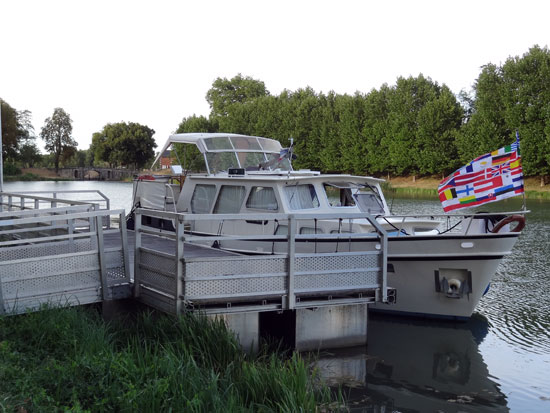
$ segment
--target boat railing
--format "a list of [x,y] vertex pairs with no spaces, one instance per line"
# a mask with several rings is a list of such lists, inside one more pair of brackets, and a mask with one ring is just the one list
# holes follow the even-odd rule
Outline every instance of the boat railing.
[[397,214],[385,215],[378,215],[376,218],[384,220],[395,220],[392,224],[396,230],[397,236],[401,236],[406,235],[405,226],[412,221],[419,219],[440,220],[444,227],[436,230],[438,234],[446,234],[444,233],[454,234],[459,233],[465,235],[475,234],[478,229],[472,225],[475,219],[484,220],[494,218],[501,218],[507,216],[517,215],[522,216],[530,212],[529,210],[521,210],[517,211],[513,211],[475,212],[465,213],[459,214],[455,213],[427,214],[414,214],[401,215]]
[[[220,232],[211,236],[193,235],[190,231],[193,222],[205,221],[234,222],[243,222],[243,214],[193,214],[175,213],[138,208],[135,212],[135,276],[134,293],[150,304],[162,302],[170,308],[174,305],[177,313],[198,306],[212,312],[233,312],[242,311],[243,306],[258,305],[257,311],[267,311],[315,307],[327,305],[358,304],[376,301],[392,302],[394,290],[387,286],[387,233],[372,215],[364,213],[347,213],[319,214],[314,218],[321,220],[368,220],[375,231],[368,234],[368,242],[359,250],[314,250],[316,241],[325,245],[353,239],[366,237],[361,233],[301,234],[297,233],[298,222],[302,220],[312,221],[312,217],[298,214],[267,213],[247,214],[246,220],[262,222],[284,222],[288,227],[284,234],[271,233],[247,235],[234,235]],[[198,244],[210,248],[244,243],[249,247],[255,243],[277,243],[280,247],[278,251],[265,251],[252,256],[233,253],[216,257],[184,257],[184,250]],[[167,237],[176,241],[174,251],[157,251],[144,245],[141,238],[145,234]],[[146,225],[147,217],[171,221],[176,231],[169,231]],[[309,250],[303,251],[304,244],[310,245]],[[301,249],[297,249],[297,243],[301,241]]]

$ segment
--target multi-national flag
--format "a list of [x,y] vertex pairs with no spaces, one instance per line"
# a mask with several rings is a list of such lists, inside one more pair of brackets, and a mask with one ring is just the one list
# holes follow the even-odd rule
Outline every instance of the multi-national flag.
[[522,194],[524,190],[519,141],[519,134],[516,132],[516,141],[512,144],[478,157],[440,182],[437,190],[445,213],[456,209],[475,206],[504,199]]

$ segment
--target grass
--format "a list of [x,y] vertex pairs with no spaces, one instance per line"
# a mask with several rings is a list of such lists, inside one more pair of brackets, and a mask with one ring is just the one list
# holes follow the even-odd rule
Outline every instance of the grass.
[[66,308],[0,318],[0,412],[31,412],[54,411],[87,412],[213,412],[217,411],[238,412],[305,412],[328,411],[342,403],[331,404],[335,398],[327,387],[321,383],[307,361],[297,354],[285,358],[281,354],[262,351],[253,355],[245,354],[223,322],[192,315],[187,315],[177,318],[150,312],[140,312],[133,320],[105,323],[95,308]]

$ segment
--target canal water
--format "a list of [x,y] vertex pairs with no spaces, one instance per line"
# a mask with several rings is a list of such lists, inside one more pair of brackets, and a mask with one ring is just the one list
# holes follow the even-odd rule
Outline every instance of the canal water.
[[[528,210],[527,225],[512,253],[503,260],[487,294],[482,299],[470,322],[438,322],[387,316],[370,315],[368,329],[368,347],[323,352],[317,355],[317,364],[323,377],[333,385],[342,385],[353,412],[550,412],[550,277],[550,201],[527,201]],[[111,209],[125,208],[127,212],[131,206],[132,188],[131,183],[86,181],[66,182],[9,182],[4,184],[5,191],[98,189],[111,199]],[[395,214],[410,212],[433,214],[443,212],[438,200],[399,199],[388,200]],[[484,206],[483,210],[513,211],[521,209],[521,199],[516,198]]]

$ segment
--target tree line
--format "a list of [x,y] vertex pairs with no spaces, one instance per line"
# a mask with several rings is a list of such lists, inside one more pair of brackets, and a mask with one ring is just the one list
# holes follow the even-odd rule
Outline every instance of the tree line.
[[225,78],[217,78],[206,96],[211,109],[208,117],[195,115],[182,119],[177,132],[230,132],[276,138],[286,147],[293,137],[298,158],[294,166],[316,169],[325,172],[335,171],[362,174],[426,175],[447,174],[480,155],[514,142],[516,129],[521,136],[521,150],[525,175],[550,175],[550,53],[547,47],[534,46],[521,57],[510,57],[502,65],[488,64],[483,67],[470,92],[463,91],[456,97],[445,84],[439,84],[421,74],[416,77],[398,78],[395,85],[384,85],[367,93],[358,92],[353,95],[330,93],[318,93],[309,88],[292,91],[285,90],[278,95],[272,95],[261,81],[240,74],[229,80]]
[[72,120],[67,112],[62,108],[55,108],[52,116],[45,119],[40,135],[44,142],[47,155],[42,155],[36,143],[36,135],[31,122],[31,113],[27,110],[18,111],[0,98],[2,125],[4,171],[5,175],[15,175],[21,172],[19,168],[46,167],[53,167],[57,173],[61,166],[69,167],[103,166],[141,169],[154,157],[156,144],[153,138],[155,131],[146,126],[131,122],[122,122],[105,125],[101,131],[93,134],[92,143],[87,150],[77,150],[78,144],[72,135]]
[[[270,94],[263,81],[239,74],[231,79],[217,78],[205,95],[211,109],[209,115],[184,117],[176,132],[230,132],[274,138],[287,147],[293,137],[298,158],[294,163],[296,167],[332,172],[377,175],[445,175],[478,156],[514,142],[516,129],[521,136],[521,150],[525,175],[550,176],[550,52],[547,47],[534,46],[521,56],[509,57],[502,65],[488,64],[482,67],[471,91],[454,95],[445,84],[440,84],[421,74],[415,77],[399,77],[394,85],[385,84],[367,93],[357,92],[353,95],[317,92],[308,87],[294,91],[286,90],[277,95]],[[155,155],[154,129],[132,122],[108,124],[94,134],[89,150],[79,150],[72,134],[72,119],[62,108],[56,108],[52,116],[46,119],[40,134],[50,155],[39,155],[29,110],[18,111],[0,98],[2,114],[3,154],[6,165],[32,166],[36,164],[45,166],[100,166],[144,168]]]

